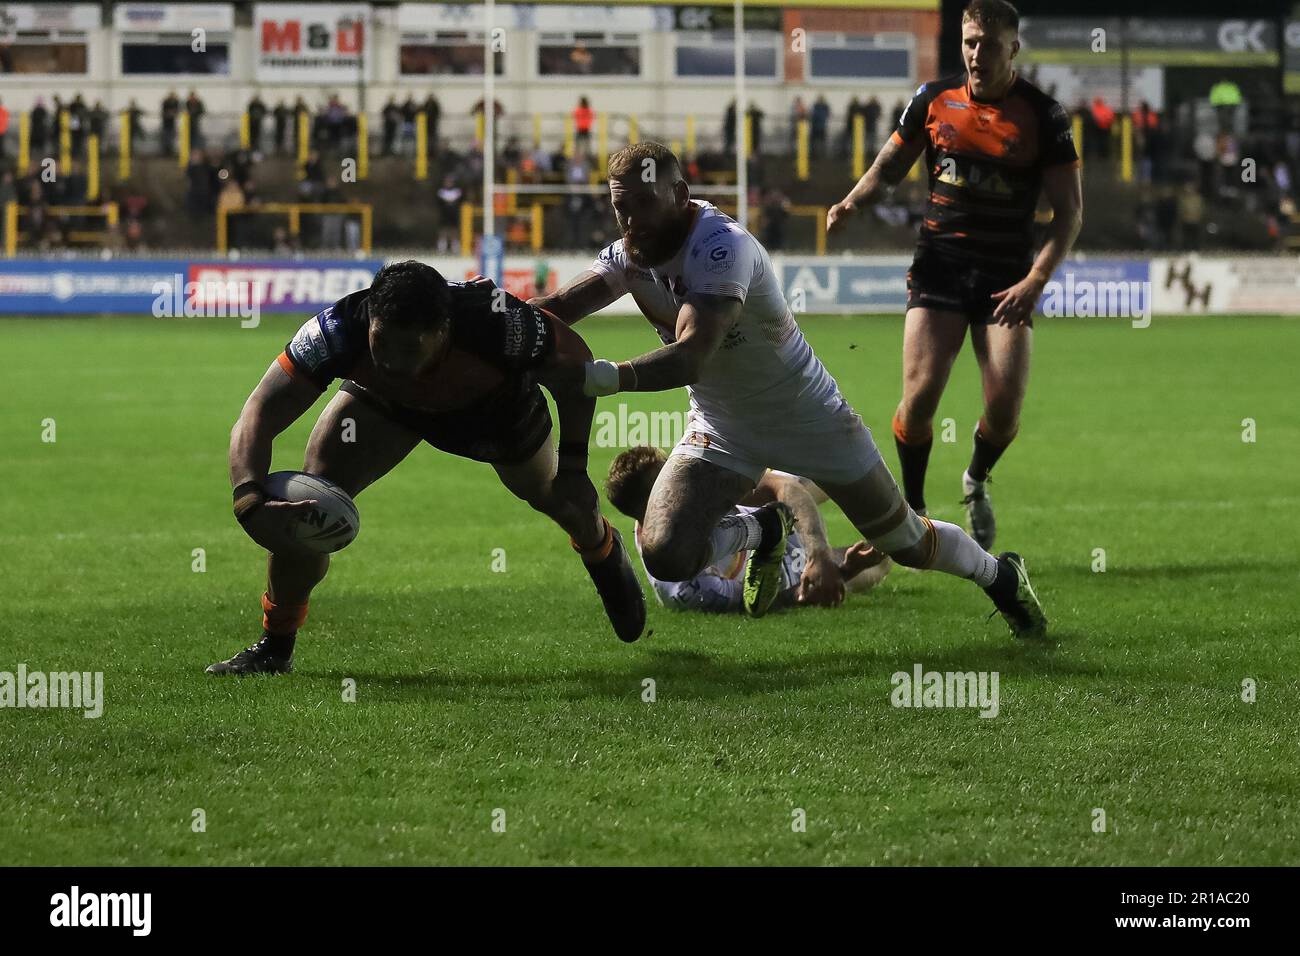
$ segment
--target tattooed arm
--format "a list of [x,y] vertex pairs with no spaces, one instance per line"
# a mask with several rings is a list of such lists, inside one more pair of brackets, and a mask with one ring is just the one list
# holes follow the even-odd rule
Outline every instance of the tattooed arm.
[[827,217],[827,230],[832,233],[860,208],[878,202],[883,196],[887,187],[892,187],[900,182],[925,149],[925,140],[921,136],[909,142],[900,142],[896,136],[891,136],[886,142],[872,165],[842,201],[829,209]]
[[588,269],[557,291],[551,294],[530,299],[528,303],[545,310],[564,324],[571,325],[583,318],[604,308],[614,302],[621,295],[609,286],[605,278]]

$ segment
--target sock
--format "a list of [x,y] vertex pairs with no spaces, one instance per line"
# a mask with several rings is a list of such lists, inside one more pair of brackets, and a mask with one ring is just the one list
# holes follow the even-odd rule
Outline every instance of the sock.
[[994,581],[991,585],[984,587],[985,592],[997,603],[1012,599],[1015,595],[1018,585],[1018,577],[1014,569],[1009,562],[998,560],[997,565],[997,573]]
[[981,483],[987,480],[989,472],[1009,445],[995,445],[983,435],[984,423],[982,419],[974,431],[972,459],[966,472],[973,481]]
[[710,554],[706,565],[719,564],[732,555],[742,551],[759,549],[763,536],[763,527],[754,515],[746,514],[733,514],[725,517],[720,521],[711,534],[709,540]]
[[612,551],[614,539],[613,529],[609,522],[602,515],[602,520],[604,524],[604,536],[602,542],[594,548],[587,550],[581,549],[571,537],[570,544],[586,564],[595,564],[602,562]]
[[927,528],[923,544],[927,549],[927,558],[921,566],[973,580],[982,587],[987,589],[995,585],[998,577],[1000,564],[994,556],[985,551],[959,526],[947,522],[921,517]]
[[292,655],[296,640],[296,631],[288,634],[274,634],[264,630],[263,639],[271,653],[278,657],[284,658]]
[[308,603],[297,605],[278,604],[270,600],[269,594],[264,592],[261,602],[264,613],[263,618],[264,635],[274,652],[281,656],[286,656],[291,653],[296,637],[296,633],[306,620],[308,609]]
[[924,487],[926,471],[933,442],[932,432],[928,432],[923,436],[907,432],[896,413],[893,420],[893,429],[900,462],[904,496],[910,506],[919,514],[925,512]]
[[755,550],[764,555],[769,554],[779,541],[782,529],[782,519],[774,507],[765,507],[759,509],[753,516],[760,526],[761,532],[760,540],[755,546]]

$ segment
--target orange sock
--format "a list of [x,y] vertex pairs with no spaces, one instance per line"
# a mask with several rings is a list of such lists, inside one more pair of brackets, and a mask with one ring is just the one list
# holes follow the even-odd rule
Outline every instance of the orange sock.
[[263,593],[261,600],[262,607],[264,611],[263,626],[268,633],[275,635],[288,635],[297,631],[305,622],[308,611],[308,603],[297,605],[277,604],[271,601],[268,593]]
[[570,542],[574,550],[578,552],[584,562],[594,564],[604,560],[612,550],[613,542],[613,529],[609,522],[602,515],[605,531],[602,543],[594,548],[587,550],[582,549],[571,537]]

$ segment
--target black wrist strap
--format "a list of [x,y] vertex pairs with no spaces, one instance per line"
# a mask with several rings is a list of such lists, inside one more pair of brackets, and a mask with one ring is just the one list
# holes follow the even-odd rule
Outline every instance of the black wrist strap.
[[585,469],[588,461],[588,443],[579,441],[560,441],[558,447],[558,455],[561,467],[568,465],[572,467],[580,467]]
[[241,523],[267,500],[268,496],[264,488],[258,481],[246,481],[235,487],[232,492],[235,517]]

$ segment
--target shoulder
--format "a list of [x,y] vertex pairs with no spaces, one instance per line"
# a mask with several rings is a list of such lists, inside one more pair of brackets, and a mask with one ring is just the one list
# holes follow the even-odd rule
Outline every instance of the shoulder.
[[298,330],[285,347],[285,353],[294,367],[323,388],[330,379],[341,374],[359,352],[365,348],[368,340],[368,315],[367,302],[369,290],[365,289],[347,296],[307,320]]
[[1027,103],[1033,112],[1042,119],[1046,119],[1058,122],[1068,121],[1068,113],[1059,102],[1029,81],[1018,76],[1012,92]]
[[328,358],[347,353],[367,338],[369,321],[367,304],[369,288],[347,295],[309,319],[299,330],[292,342],[301,357],[322,362]]
[[596,258],[596,263],[610,269],[622,271],[627,268],[628,262],[625,252],[622,239],[620,238],[601,249]]
[[454,342],[486,360],[508,368],[527,368],[542,362],[554,347],[554,333],[549,320],[541,310],[528,304],[485,278],[462,283],[450,282],[453,299],[452,317]]
[[927,102],[932,100],[943,93],[963,88],[965,83],[965,74],[955,74],[923,83],[915,91],[913,100],[919,99]]
[[752,265],[759,258],[757,244],[750,234],[729,217],[718,214],[702,220],[690,242],[684,266],[684,270],[715,276],[724,276],[737,271],[737,266],[748,263]]

